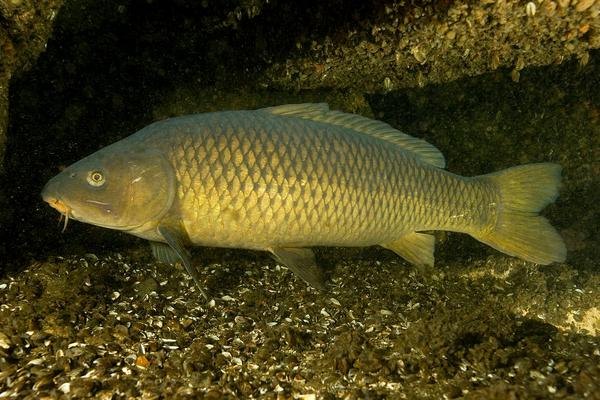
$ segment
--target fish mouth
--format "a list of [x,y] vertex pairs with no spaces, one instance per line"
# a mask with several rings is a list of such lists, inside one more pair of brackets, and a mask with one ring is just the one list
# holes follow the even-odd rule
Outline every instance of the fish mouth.
[[64,215],[69,215],[70,213],[70,208],[64,203],[60,200],[59,199],[50,197],[51,198],[44,198],[44,199],[48,204],[59,212]]
[[44,195],[43,200],[49,204],[53,208],[57,210],[61,215],[59,222],[59,225],[64,215],[64,223],[62,231],[63,232],[65,231],[68,224],[69,219],[71,216],[71,208],[66,205],[65,203],[58,199],[53,197]]

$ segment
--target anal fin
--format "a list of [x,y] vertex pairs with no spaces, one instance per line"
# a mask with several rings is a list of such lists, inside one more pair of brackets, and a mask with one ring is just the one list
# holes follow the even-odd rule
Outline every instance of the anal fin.
[[433,235],[414,232],[412,232],[392,242],[380,245],[383,247],[391,250],[414,265],[434,266],[434,255],[435,239]]
[[303,248],[274,248],[270,250],[276,260],[283,264],[289,269],[313,287],[320,290],[326,290],[325,282],[322,270],[317,266],[314,254],[312,250]]

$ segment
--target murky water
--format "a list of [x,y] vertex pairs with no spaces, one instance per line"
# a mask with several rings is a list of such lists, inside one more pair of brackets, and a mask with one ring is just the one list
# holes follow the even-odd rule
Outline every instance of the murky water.
[[[109,49],[119,41],[108,35],[104,47],[77,49],[58,31],[63,47],[51,44],[35,68],[13,83],[5,191],[3,269],[0,289],[0,394],[31,396],[45,395],[144,396],[148,397],[235,396],[402,396],[422,398],[457,397],[470,393],[479,398],[518,396],[592,396],[600,381],[600,253],[598,192],[600,172],[600,53],[593,53],[585,67],[575,62],[522,70],[517,84],[506,70],[442,85],[374,95],[343,91],[287,93],[257,89],[249,84],[226,90],[208,81],[189,85],[185,71],[172,76],[159,74],[161,66],[148,66],[148,75],[138,76],[136,66],[125,59],[111,59]],[[143,241],[118,233],[73,222],[61,235],[57,213],[42,203],[38,191],[59,169],[161,117],[198,111],[261,106],[303,101],[329,101],[334,107],[367,114],[436,145],[446,156],[450,171],[474,176],[527,162],[552,161],[564,166],[564,179],[559,200],[544,212],[565,238],[569,253],[565,264],[540,267],[505,256],[461,234],[438,234],[435,270],[417,270],[384,249],[318,249],[319,261],[327,267],[332,286],[331,293],[316,293],[264,254],[236,250],[196,249],[194,260],[212,295],[206,304],[182,270],[154,264]]]

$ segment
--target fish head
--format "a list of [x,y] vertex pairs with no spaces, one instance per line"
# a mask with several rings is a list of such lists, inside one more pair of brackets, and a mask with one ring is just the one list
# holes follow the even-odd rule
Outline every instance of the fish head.
[[65,226],[69,218],[95,225],[117,230],[132,231],[152,222],[158,223],[160,219],[171,207],[175,193],[175,175],[172,167],[164,155],[156,150],[125,150],[113,145],[105,148],[71,165],[50,180],[42,190],[42,199],[66,217]]

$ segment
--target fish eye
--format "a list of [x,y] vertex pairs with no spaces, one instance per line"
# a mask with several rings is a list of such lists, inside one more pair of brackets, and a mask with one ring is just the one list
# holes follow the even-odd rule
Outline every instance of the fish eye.
[[96,170],[88,172],[87,181],[91,186],[98,187],[102,186],[105,182],[105,177],[103,173],[99,171]]

